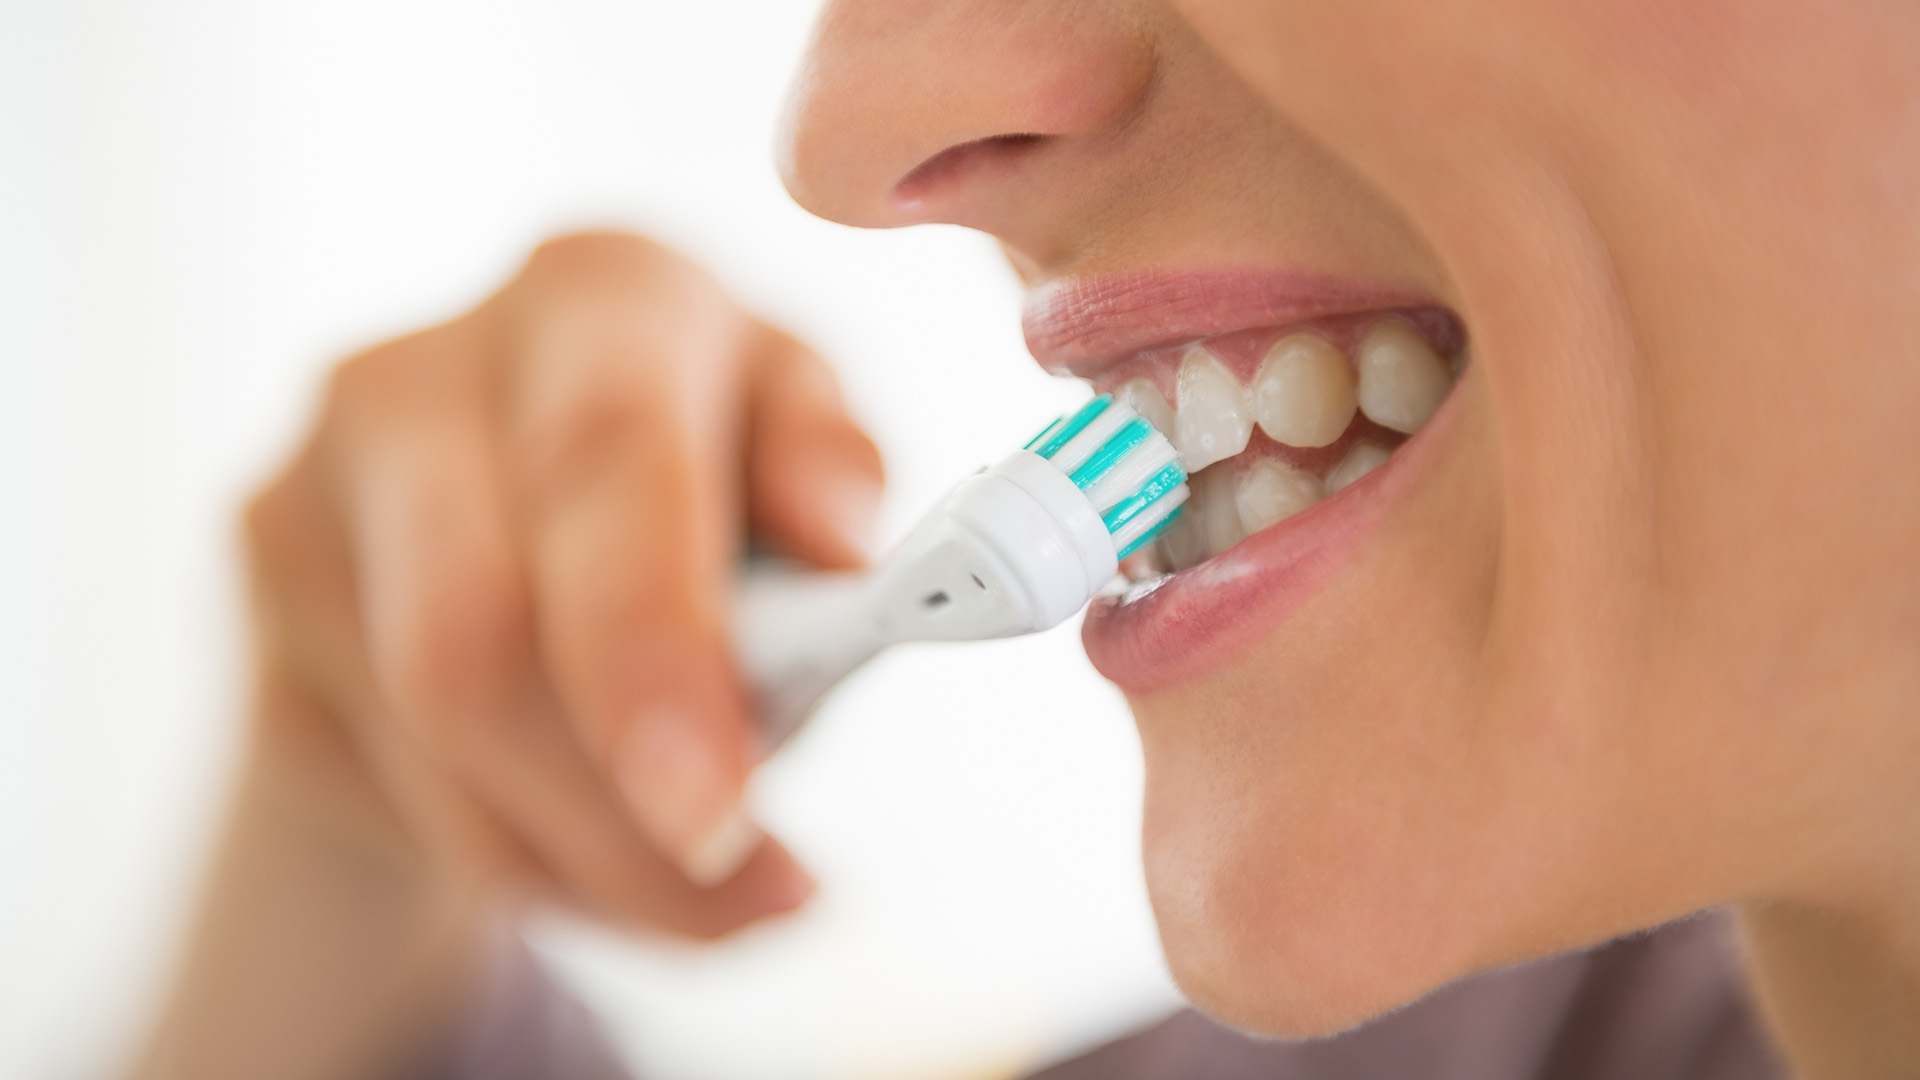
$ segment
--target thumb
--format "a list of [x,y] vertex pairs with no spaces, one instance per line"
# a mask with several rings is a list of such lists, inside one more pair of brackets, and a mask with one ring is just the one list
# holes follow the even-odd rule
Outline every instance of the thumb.
[[833,372],[822,358],[789,336],[768,328],[752,369],[747,455],[748,521],[756,536],[799,560],[826,569],[851,569],[870,560],[884,477],[880,456],[873,442],[848,413]]

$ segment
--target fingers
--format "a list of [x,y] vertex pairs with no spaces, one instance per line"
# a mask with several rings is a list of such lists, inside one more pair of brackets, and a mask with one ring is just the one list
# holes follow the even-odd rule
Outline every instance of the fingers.
[[753,532],[807,563],[831,569],[857,568],[869,559],[884,476],[878,449],[847,412],[832,370],[817,354],[785,334],[763,327],[752,354],[748,449],[749,510]]
[[[756,871],[717,893],[700,890],[639,833],[573,734],[540,671],[531,598],[502,494],[488,409],[471,399],[485,388],[457,363],[467,355],[458,337],[472,328],[457,324],[384,348],[365,373],[349,372],[332,447],[340,515],[347,524],[368,663],[378,694],[359,713],[409,774],[390,773],[391,781],[412,793],[433,792],[444,803],[470,798],[510,829],[567,897],[597,914],[698,936],[712,936],[801,902],[812,885],[783,852],[770,846]],[[442,793],[434,773],[446,771],[457,790]],[[372,388],[350,385],[356,376],[378,382]]]
[[481,853],[479,862],[552,885],[594,912],[710,937],[804,900],[813,883],[741,810],[742,789],[761,752],[727,647],[727,611],[745,523],[804,560],[835,567],[858,564],[879,492],[878,454],[847,417],[831,375],[815,355],[739,313],[707,276],[675,256],[629,237],[579,237],[545,246],[515,281],[470,317],[386,346],[341,368],[316,440],[256,506],[250,522],[269,652],[347,726],[396,807],[433,846]]
[[[313,454],[304,452],[291,469],[252,501],[245,519],[262,687],[278,687],[280,698],[305,694],[312,706],[301,710],[261,709],[261,721],[270,727],[287,714],[336,717],[360,764],[378,783],[381,807],[368,807],[368,813],[392,813],[417,841],[417,853],[465,877],[535,881],[545,875],[537,858],[438,764],[395,739],[392,717],[370,668],[345,542],[319,493]],[[267,742],[283,741],[287,732],[263,731]],[[312,737],[299,737],[296,744],[312,746]]]
[[725,606],[737,551],[737,466],[742,378],[737,358],[746,324],[705,276],[662,254],[585,249],[544,250],[527,271],[530,284],[517,294],[523,364],[505,416],[545,661],[582,743],[614,780],[641,828],[692,880],[710,883],[729,878],[764,839],[739,808],[744,784],[760,753],[726,646]]

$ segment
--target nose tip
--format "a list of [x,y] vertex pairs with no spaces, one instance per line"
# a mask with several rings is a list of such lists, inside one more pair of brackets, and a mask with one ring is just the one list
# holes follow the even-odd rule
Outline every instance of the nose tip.
[[1142,34],[1100,6],[1059,0],[843,0],[827,8],[790,97],[778,152],[781,175],[795,201],[821,217],[852,225],[882,227],[938,221],[994,230],[991,209],[997,188],[1040,148],[1117,125],[1136,107],[1152,78],[1153,50]]

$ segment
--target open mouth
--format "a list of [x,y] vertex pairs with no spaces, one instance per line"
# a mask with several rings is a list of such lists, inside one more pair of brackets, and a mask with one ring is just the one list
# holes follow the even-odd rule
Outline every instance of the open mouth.
[[1332,582],[1351,557],[1370,546],[1426,486],[1441,459],[1459,410],[1446,406],[1468,359],[1462,323],[1427,290],[1280,268],[1222,267],[1063,278],[1030,291],[1024,321],[1029,350],[1050,371],[1078,376],[1124,401],[1167,434],[1190,471],[1191,494],[1179,523],[1123,567],[1132,581],[1088,608],[1082,637],[1095,668],[1129,692],[1146,692],[1228,663],[1240,644],[1262,637]]
[[1394,451],[1433,416],[1463,370],[1467,355],[1460,325],[1445,309],[1425,307],[1355,313],[1233,332],[1145,350],[1108,365],[1092,379],[1096,390],[1114,394],[1170,438],[1189,473],[1192,492],[1180,521],[1153,544],[1132,555],[1121,568],[1130,582],[1151,587],[1163,577],[1204,564],[1246,540],[1338,494],[1387,462]]

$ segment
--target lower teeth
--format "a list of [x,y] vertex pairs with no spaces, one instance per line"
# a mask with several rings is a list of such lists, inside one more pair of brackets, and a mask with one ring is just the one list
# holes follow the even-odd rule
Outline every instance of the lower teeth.
[[1124,571],[1135,583],[1150,583],[1165,574],[1191,568],[1233,547],[1247,536],[1275,525],[1349,486],[1386,461],[1391,451],[1373,442],[1359,442],[1323,478],[1275,459],[1257,460],[1244,466],[1232,459],[1206,468],[1190,477],[1191,493],[1182,520],[1141,554],[1129,559]]

